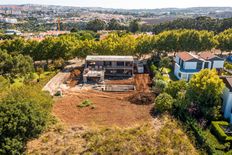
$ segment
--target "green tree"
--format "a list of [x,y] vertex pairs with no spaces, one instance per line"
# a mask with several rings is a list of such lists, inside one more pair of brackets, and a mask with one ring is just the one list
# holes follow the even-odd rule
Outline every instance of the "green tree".
[[187,85],[186,81],[182,80],[178,80],[180,81],[170,81],[167,85],[167,86],[164,91],[170,95],[174,98],[177,98],[178,97],[178,93],[181,92],[185,92],[187,89]]
[[106,29],[111,30],[120,30],[121,29],[121,25],[120,24],[117,20],[113,18],[113,19],[110,20],[108,24],[108,28]]
[[25,148],[26,141],[31,138],[35,137],[40,133],[41,133],[46,126],[48,121],[51,108],[52,102],[51,98],[46,94],[35,88],[36,87],[24,87],[17,89],[13,89],[0,103],[0,154],[22,154]]
[[85,29],[90,30],[91,30],[95,32],[99,31],[100,30],[104,30],[106,27],[106,23],[103,21],[99,19],[94,19],[96,20],[89,21],[87,24],[87,28]]
[[222,93],[224,86],[224,84],[217,74],[216,70],[215,70],[206,69],[202,70],[191,78],[187,92],[188,97],[192,103],[193,102],[198,108],[200,113],[201,113],[206,117],[211,120],[217,118],[220,112],[221,105],[221,101],[220,97]]
[[161,93],[155,100],[155,109],[160,112],[171,111],[173,106],[173,101],[174,103],[173,99],[169,94],[165,93]]
[[129,31],[133,33],[138,32],[140,30],[139,21],[140,20],[135,19],[137,20],[132,20],[129,24]]
[[153,50],[152,36],[146,35],[143,35],[139,36],[136,40],[137,44],[136,42],[136,53],[139,58],[140,58],[144,55],[151,53]]
[[218,42],[217,48],[221,50],[223,53],[223,51],[230,52],[232,51],[232,29],[227,29],[229,30],[224,30],[226,31],[222,32],[216,36],[216,38]]

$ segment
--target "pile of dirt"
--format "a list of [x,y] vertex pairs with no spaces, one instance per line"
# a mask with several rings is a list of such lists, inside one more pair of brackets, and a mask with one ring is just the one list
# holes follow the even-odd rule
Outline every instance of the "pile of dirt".
[[153,104],[154,103],[155,95],[153,93],[149,92],[140,92],[136,93],[128,97],[128,101],[129,101],[134,104],[143,105]]
[[81,73],[81,69],[75,69],[71,71],[70,76],[68,81],[67,79],[67,84],[71,87],[73,87],[78,84],[80,79]]

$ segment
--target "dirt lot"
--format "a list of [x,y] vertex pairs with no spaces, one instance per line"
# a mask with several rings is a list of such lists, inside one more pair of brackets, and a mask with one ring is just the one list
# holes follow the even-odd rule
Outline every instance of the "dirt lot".
[[149,85],[151,84],[151,80],[150,79],[149,74],[136,74],[134,78],[136,89],[137,91],[148,92],[150,91],[150,89]]
[[[89,126],[94,125],[112,126],[117,125],[115,126],[125,127],[129,126],[143,122],[149,122],[151,119],[150,111],[153,105],[138,105],[132,104],[127,100],[128,96],[132,95],[134,92],[117,93],[113,92],[101,92],[90,90],[82,90],[84,91],[71,93],[61,98],[57,99],[53,109],[53,113],[61,120],[68,125],[72,126],[79,125],[85,125]],[[78,107],[79,104],[86,99],[88,99],[92,101],[95,107],[94,109],[90,107],[86,107],[82,108]]]

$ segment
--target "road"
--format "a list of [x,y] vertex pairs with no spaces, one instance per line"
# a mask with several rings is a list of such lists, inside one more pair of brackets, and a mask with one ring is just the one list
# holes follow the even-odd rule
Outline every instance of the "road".
[[68,65],[64,68],[65,69],[61,71],[57,74],[44,86],[42,90],[44,91],[48,91],[52,96],[56,94],[59,89],[61,89],[61,85],[69,78],[71,73],[70,72],[73,68],[81,66],[84,62],[83,60],[78,59],[74,59],[69,61],[70,63],[70,65]]

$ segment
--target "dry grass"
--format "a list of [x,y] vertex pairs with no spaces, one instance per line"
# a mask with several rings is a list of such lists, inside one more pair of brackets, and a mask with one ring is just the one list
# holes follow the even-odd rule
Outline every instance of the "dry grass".
[[100,154],[160,154],[158,155],[167,154],[175,154],[194,155],[198,153],[193,146],[188,138],[182,130],[175,119],[167,115],[154,119],[153,123],[146,123],[127,128],[111,127],[102,127],[104,128],[98,126],[89,128],[87,127],[71,127],[65,128],[61,126],[57,126],[45,133],[39,138],[28,143],[28,154],[95,154],[93,153]]

